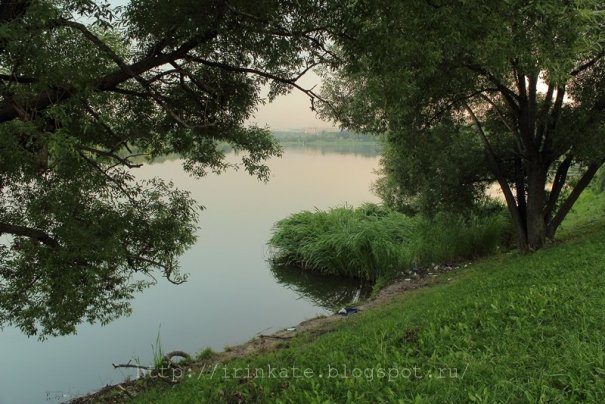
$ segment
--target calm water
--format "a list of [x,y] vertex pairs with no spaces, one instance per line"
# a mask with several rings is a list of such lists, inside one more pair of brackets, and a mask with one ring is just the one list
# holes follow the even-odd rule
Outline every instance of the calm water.
[[289,214],[302,210],[322,209],[347,203],[356,206],[365,201],[377,201],[369,189],[378,160],[373,150],[353,151],[288,148],[283,157],[269,162],[272,173],[271,181],[265,184],[241,171],[230,171],[219,176],[211,175],[200,180],[193,180],[183,172],[178,161],[169,161],[140,168],[137,175],[142,178],[157,176],[173,180],[178,187],[190,190],[198,201],[207,208],[200,216],[200,228],[198,243],[181,258],[182,270],[190,274],[187,284],[176,286],[162,280],[155,286],[138,295],[133,304],[133,314],[105,326],[81,325],[77,335],[50,339],[43,342],[27,338],[18,331],[8,328],[0,332],[0,356],[2,363],[0,374],[0,404],[57,402],[66,400],[106,385],[119,382],[132,373],[112,369],[112,363],[125,363],[137,357],[144,364],[150,363],[153,355],[152,347],[159,332],[164,352],[178,349],[194,353],[207,346],[219,352],[226,346],[244,342],[258,334],[294,325],[306,319],[330,312],[324,306],[348,300],[356,295],[356,285],[326,287],[326,283],[313,278],[305,279],[294,274],[274,275],[268,266],[266,245],[273,223]]

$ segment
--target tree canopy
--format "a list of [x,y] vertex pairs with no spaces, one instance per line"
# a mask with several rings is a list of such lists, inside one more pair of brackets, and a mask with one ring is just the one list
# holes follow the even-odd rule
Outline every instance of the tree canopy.
[[[389,147],[383,165],[386,176],[380,187],[394,205],[413,199],[421,200],[431,208],[446,208],[457,202],[464,205],[483,192],[485,186],[495,181],[499,184],[515,227],[520,248],[527,251],[541,248],[547,238],[554,238],[557,228],[605,159],[604,113],[605,103],[605,4],[601,1],[505,1],[409,0],[397,2],[360,0],[350,3],[340,16],[339,22],[346,33],[337,39],[338,54],[344,62],[325,85],[324,92],[334,108],[325,111],[346,127],[366,132],[385,133]],[[571,168],[580,173],[575,181],[568,181]]]
[[185,170],[196,176],[229,168],[219,145],[224,142],[243,152],[242,165],[252,174],[266,179],[268,172],[263,161],[281,150],[265,128],[248,127],[244,124],[263,100],[259,94],[263,85],[270,85],[269,99],[297,87],[313,98],[314,93],[295,84],[300,76],[318,63],[329,63],[332,56],[327,49],[328,30],[324,23],[328,6],[320,1],[261,0],[252,2],[241,0],[133,0],[122,8],[113,8],[107,3],[91,0],[16,0],[0,3],[0,325],[14,325],[30,335],[44,336],[71,333],[80,321],[105,322],[129,312],[132,294],[154,282],[154,273],[177,283],[185,280],[178,270],[178,256],[194,243],[199,208],[189,194],[158,178],[147,181],[137,180],[134,173],[136,155],[155,157],[172,153],[182,155]]

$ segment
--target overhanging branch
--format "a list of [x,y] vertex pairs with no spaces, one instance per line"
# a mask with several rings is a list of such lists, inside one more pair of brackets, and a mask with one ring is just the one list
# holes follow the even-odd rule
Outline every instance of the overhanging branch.
[[462,66],[484,77],[497,87],[498,91],[502,94],[511,109],[518,111],[519,109],[519,97],[509,88],[500,80],[493,74],[483,67],[472,63],[467,64],[463,64]]
[[576,76],[582,72],[586,70],[595,64],[602,58],[605,56],[605,50],[601,50],[597,55],[583,64],[577,67],[570,72],[570,76]]
[[285,78],[259,69],[247,67],[236,66],[221,62],[208,60],[190,55],[186,55],[185,60],[196,62],[207,66],[219,68],[228,71],[255,75],[269,79],[278,82],[289,85],[307,95],[310,99],[312,104],[311,108],[314,110],[314,100],[318,100],[326,105],[335,112],[338,112],[329,101],[326,100],[313,91],[313,88],[309,89],[305,89],[296,82],[300,77],[300,73],[296,78]]
[[[182,59],[189,51],[202,44],[212,40],[218,35],[218,31],[214,27],[208,30],[194,36],[177,48],[171,52],[159,54],[153,54],[126,66],[126,68],[121,67],[114,71],[97,78],[91,82],[89,87],[93,88],[100,92],[111,91],[119,92],[116,88],[121,84],[139,75],[152,69],[169,63],[175,60]],[[50,87],[42,91],[38,94],[27,100],[27,104],[37,111],[42,111],[54,104],[61,102],[73,97],[78,92],[76,89],[65,86],[63,87]],[[19,117],[19,112],[14,105],[5,103],[0,105],[0,123],[9,121]]]
[[57,239],[51,236],[47,233],[41,230],[25,226],[10,224],[11,223],[0,222],[0,234],[11,234],[15,236],[27,237],[34,240],[53,248],[58,248],[60,245]]
[[78,148],[85,151],[101,156],[107,157],[113,159],[117,161],[121,164],[129,168],[138,168],[142,166],[142,164],[133,164],[126,159],[121,157],[110,151],[99,150],[97,149],[82,145],[79,145]]

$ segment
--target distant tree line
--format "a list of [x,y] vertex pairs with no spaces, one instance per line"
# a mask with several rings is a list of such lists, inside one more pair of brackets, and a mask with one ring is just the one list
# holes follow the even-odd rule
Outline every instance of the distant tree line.
[[376,142],[377,140],[376,136],[347,130],[337,131],[323,131],[316,133],[306,133],[302,131],[272,131],[273,136],[278,140],[282,142],[321,142],[346,141],[369,142]]

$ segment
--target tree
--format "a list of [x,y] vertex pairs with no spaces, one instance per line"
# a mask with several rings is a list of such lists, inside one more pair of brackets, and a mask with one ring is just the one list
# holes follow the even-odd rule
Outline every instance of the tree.
[[[338,52],[344,62],[325,87],[324,92],[337,112],[327,109],[327,114],[341,121],[343,126],[368,132],[387,133],[388,143],[394,148],[386,168],[389,176],[402,167],[413,169],[389,180],[410,196],[424,189],[439,193],[442,200],[457,193],[451,188],[461,186],[471,193],[493,180],[499,184],[515,227],[520,248],[527,251],[541,248],[547,238],[554,238],[557,228],[605,159],[603,124],[605,103],[605,3],[601,1],[501,1],[411,0],[398,2],[361,0],[349,3],[339,18],[346,35],[337,38]],[[581,172],[573,188],[567,178],[572,166]],[[412,168],[415,162],[430,163],[426,172]],[[468,158],[459,158],[472,151]]]
[[487,168],[481,145],[471,129],[457,127],[452,122],[431,129],[430,134],[421,144],[411,137],[398,136],[394,132],[386,136],[381,159],[380,175],[374,186],[374,191],[387,205],[404,213],[413,215],[419,213],[432,217],[439,212],[446,211],[464,216],[485,200],[486,187],[491,176]]
[[130,311],[129,302],[135,292],[154,282],[157,273],[178,284],[185,279],[178,271],[178,256],[195,241],[198,207],[188,194],[159,179],[139,182],[133,174],[139,154],[152,158],[176,152],[183,157],[185,169],[195,176],[228,168],[220,144],[224,142],[245,153],[241,162],[250,173],[267,179],[266,158],[280,154],[280,149],[266,129],[243,125],[262,101],[260,87],[270,85],[270,99],[295,87],[314,98],[314,93],[295,84],[298,78],[315,65],[329,62],[327,29],[320,25],[329,14],[323,1],[178,0],[174,1],[133,0],[123,9],[92,0],[15,0],[0,3],[0,262],[0,324],[17,326],[29,335],[51,335],[71,333],[82,320],[105,323]]

